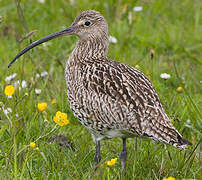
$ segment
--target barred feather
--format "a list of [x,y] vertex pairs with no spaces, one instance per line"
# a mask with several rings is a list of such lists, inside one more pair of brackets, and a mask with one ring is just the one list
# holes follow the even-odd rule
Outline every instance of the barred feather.
[[68,100],[71,108],[75,116],[91,133],[96,141],[107,138],[120,137],[132,137],[136,136],[149,138],[166,143],[170,144],[176,147],[184,149],[189,142],[183,138],[171,123],[163,108],[155,89],[149,79],[141,72],[134,68],[127,65],[116,62],[107,58],[108,44],[109,46],[108,35],[108,27],[104,17],[95,11],[89,10],[81,13],[75,20],[73,25],[80,25],[84,21],[88,20],[92,23],[90,27],[81,26],[77,33],[80,38],[75,48],[69,58],[66,65],[66,80]]

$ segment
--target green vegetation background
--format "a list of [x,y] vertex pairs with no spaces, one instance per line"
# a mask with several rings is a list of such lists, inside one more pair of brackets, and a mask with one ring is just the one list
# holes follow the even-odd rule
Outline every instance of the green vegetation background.
[[[72,1],[64,0],[47,0],[43,3],[31,0],[14,0],[0,0],[0,106],[0,179],[88,179],[91,175],[92,179],[161,179],[165,177],[172,176],[178,179],[186,178],[201,179],[200,152],[201,133],[202,81],[202,73],[201,69],[202,57],[202,37],[201,0],[185,0],[181,1],[175,0],[153,0],[149,1],[143,0],[118,0],[105,0],[101,1],[85,0]],[[77,15],[85,9],[94,9],[100,11],[107,20],[109,27],[109,34],[117,38],[118,43],[110,44],[108,57],[132,66],[138,65],[141,71],[148,75],[155,87],[160,97],[166,111],[175,127],[182,133],[184,137],[194,144],[185,151],[181,151],[173,147],[159,143],[155,144],[150,140],[136,138],[127,140],[128,152],[126,174],[121,178],[120,159],[114,166],[109,167],[105,164],[94,171],[93,157],[95,152],[95,146],[88,131],[74,118],[68,106],[64,76],[65,63],[74,47],[78,37],[64,37],[53,40],[45,46],[39,46],[22,57],[8,70],[7,65],[17,53],[33,41],[69,26]],[[102,159],[107,160],[118,157],[122,147],[121,139],[114,139],[101,142]],[[4,89],[7,84],[5,77],[17,72],[17,77],[9,83],[13,84],[17,80],[27,80],[27,87],[16,91],[12,99],[8,99],[4,94]],[[61,146],[56,142],[49,144],[48,139],[62,133],[74,145],[74,150]],[[62,127],[56,126],[52,119],[57,111],[67,112],[70,125]],[[36,105],[40,102],[48,102],[48,109],[44,112],[39,112]],[[47,71],[49,75],[45,78],[36,79],[36,74]],[[13,111],[6,117],[2,110],[9,106]],[[170,79],[164,80],[159,77],[163,72],[171,75]],[[139,12],[133,11],[134,6],[142,6],[143,10]],[[29,142],[36,142],[36,148],[29,147]],[[35,88],[42,89],[41,94],[36,95]],[[175,90],[179,87],[183,87],[182,93]],[[52,99],[56,99],[56,104],[51,104]],[[154,56],[152,60],[151,56],[152,51]],[[33,35],[28,36],[31,31]]]

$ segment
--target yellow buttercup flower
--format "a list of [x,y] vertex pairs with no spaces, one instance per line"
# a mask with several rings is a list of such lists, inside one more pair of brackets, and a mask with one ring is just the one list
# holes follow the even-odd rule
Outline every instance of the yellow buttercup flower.
[[59,126],[63,126],[69,124],[69,120],[67,120],[67,114],[65,113],[63,113],[59,111],[55,113],[57,114],[53,117],[53,121],[59,125]]
[[182,87],[178,87],[177,90],[179,92],[181,92],[183,90]]
[[8,85],[6,86],[4,91],[5,95],[10,96],[12,96],[15,90],[14,86],[12,85]]
[[111,160],[106,162],[108,166],[112,166],[116,163],[117,159],[118,158],[113,158],[115,159],[111,159]]
[[55,104],[56,102],[54,98],[51,102],[51,104]]
[[34,148],[36,145],[36,143],[34,142],[30,142],[30,147]]
[[37,107],[39,111],[43,111],[46,110],[47,106],[47,103],[45,102],[41,102],[43,103],[38,103]]
[[163,180],[175,180],[175,178],[171,176],[167,178],[163,178]]

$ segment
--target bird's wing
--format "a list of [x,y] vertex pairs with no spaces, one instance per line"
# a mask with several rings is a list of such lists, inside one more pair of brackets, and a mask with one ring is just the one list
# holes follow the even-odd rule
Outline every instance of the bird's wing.
[[[84,81],[86,88],[89,88],[97,94],[99,98],[99,102],[102,102],[106,108],[111,108],[111,111],[103,111],[101,112],[112,113],[114,117],[116,122],[121,126],[140,136],[146,136],[151,138],[157,140],[169,143],[176,146],[179,141],[181,137],[180,135],[171,123],[162,106],[158,96],[155,90],[150,81],[144,74],[132,67],[119,63],[115,61],[107,60],[103,62],[95,60],[93,64],[89,65],[89,67],[85,67],[86,71],[86,77],[87,81]],[[104,120],[104,114],[103,117]]]

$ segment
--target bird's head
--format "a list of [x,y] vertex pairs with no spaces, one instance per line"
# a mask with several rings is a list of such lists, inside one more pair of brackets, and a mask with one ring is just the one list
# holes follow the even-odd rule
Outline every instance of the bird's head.
[[38,40],[34,42],[28,46],[16,55],[16,57],[12,60],[8,66],[9,67],[21,56],[31,49],[41,44],[57,37],[63,36],[66,35],[77,35],[80,39],[84,39],[84,40],[92,37],[93,38],[103,38],[108,40],[108,26],[105,19],[104,18],[99,12],[92,10],[86,10],[88,11],[83,11],[82,13],[78,15],[71,26],[65,29],[49,35]]
[[73,23],[71,27],[75,28],[74,29],[74,34],[78,36],[79,38],[83,39],[93,36],[91,37],[95,37],[100,36],[98,37],[108,36],[108,27],[107,23],[105,19],[99,12],[92,10],[86,10],[88,11],[83,11],[81,14],[77,16]]

